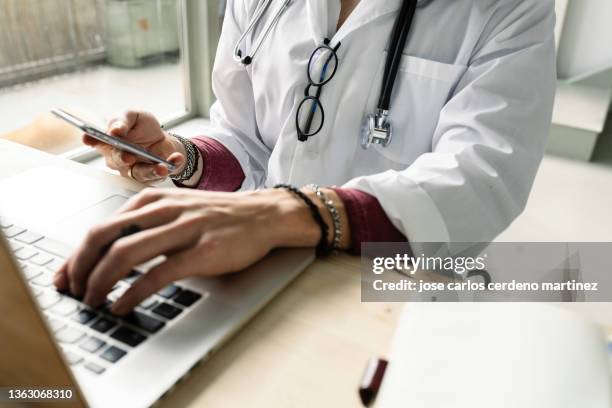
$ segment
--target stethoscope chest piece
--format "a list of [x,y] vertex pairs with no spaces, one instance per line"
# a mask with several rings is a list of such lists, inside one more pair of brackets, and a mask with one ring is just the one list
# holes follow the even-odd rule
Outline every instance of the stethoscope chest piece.
[[379,109],[375,114],[371,114],[366,117],[362,129],[361,146],[363,149],[367,149],[373,144],[381,145],[381,146],[386,147],[390,144],[392,136],[392,128],[388,119],[389,113],[388,111]]

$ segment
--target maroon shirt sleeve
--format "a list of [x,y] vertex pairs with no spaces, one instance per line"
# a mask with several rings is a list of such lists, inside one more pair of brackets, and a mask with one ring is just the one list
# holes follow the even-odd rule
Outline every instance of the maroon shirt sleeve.
[[407,242],[406,237],[392,224],[376,198],[366,193],[356,189],[340,188],[333,188],[343,202],[346,209],[350,227],[352,248],[350,253],[357,254],[361,254],[361,243],[366,242]]
[[240,164],[233,154],[221,143],[214,139],[204,136],[199,136],[191,139],[200,152],[203,159],[204,166],[202,176],[195,188],[203,190],[232,192],[238,190],[241,186],[245,177],[244,173]]
[[[376,198],[360,190],[343,188],[334,188],[336,192],[345,205],[350,225],[352,248],[351,253],[360,255],[362,242],[404,242],[408,240],[393,226]],[[196,187],[201,190],[218,191],[237,191],[244,181],[245,175],[237,159],[223,144],[212,138],[201,136],[191,139],[201,153],[204,162],[203,175]]]

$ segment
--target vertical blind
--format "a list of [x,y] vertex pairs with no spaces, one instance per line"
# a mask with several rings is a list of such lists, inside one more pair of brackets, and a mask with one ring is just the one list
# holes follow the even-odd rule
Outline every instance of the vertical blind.
[[102,27],[99,16],[97,0],[0,0],[0,86],[14,84],[30,78],[43,76],[93,60],[103,58],[104,50]]

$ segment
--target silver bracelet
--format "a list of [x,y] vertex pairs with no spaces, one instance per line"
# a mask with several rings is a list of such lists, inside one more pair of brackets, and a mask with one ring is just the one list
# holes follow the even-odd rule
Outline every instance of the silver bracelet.
[[198,168],[199,162],[199,154],[197,148],[194,143],[187,139],[181,136],[175,134],[169,133],[172,137],[174,137],[184,146],[186,153],[186,161],[185,166],[182,172],[178,174],[169,176],[174,182],[182,183],[192,178]]
[[342,235],[341,220],[340,215],[333,201],[329,199],[325,193],[321,189],[318,185],[314,184],[310,184],[306,187],[313,190],[318,198],[325,206],[330,214],[333,222],[334,233],[332,243],[333,249],[339,250],[342,239]]

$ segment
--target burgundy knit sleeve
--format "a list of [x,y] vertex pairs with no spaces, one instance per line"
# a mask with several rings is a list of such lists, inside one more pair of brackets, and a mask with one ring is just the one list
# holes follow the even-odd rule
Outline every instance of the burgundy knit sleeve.
[[203,159],[204,166],[202,176],[196,187],[196,189],[214,191],[224,191],[229,192],[238,190],[241,186],[245,177],[244,173],[240,164],[233,154],[221,143],[214,139],[204,136],[200,136],[191,139],[200,152]]
[[366,193],[356,189],[340,188],[333,188],[343,202],[347,212],[351,233],[351,237],[352,247],[351,252],[354,254],[361,254],[361,242],[407,242],[406,237],[392,224],[376,198]]

